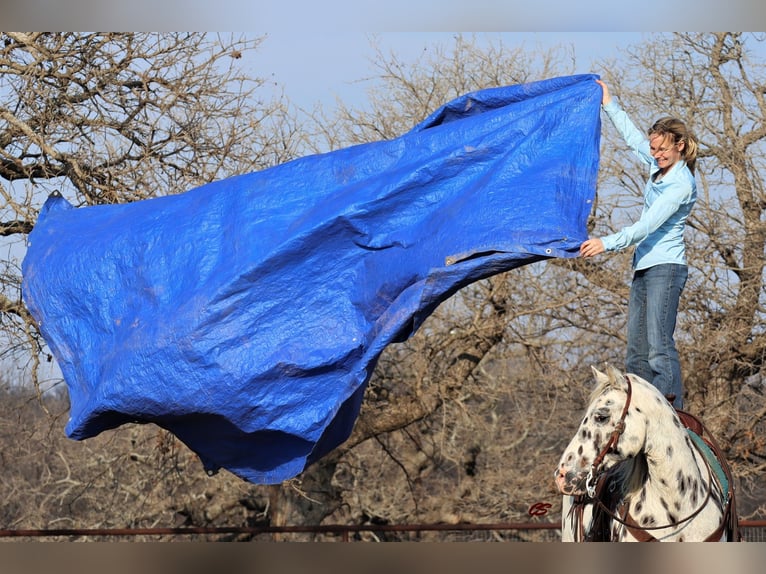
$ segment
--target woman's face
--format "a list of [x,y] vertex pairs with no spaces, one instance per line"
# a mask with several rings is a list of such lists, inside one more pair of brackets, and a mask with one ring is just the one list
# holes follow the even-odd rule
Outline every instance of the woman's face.
[[674,143],[672,134],[654,134],[649,138],[650,146],[650,152],[655,159],[663,174],[667,172],[682,156],[681,151],[683,150],[684,142]]

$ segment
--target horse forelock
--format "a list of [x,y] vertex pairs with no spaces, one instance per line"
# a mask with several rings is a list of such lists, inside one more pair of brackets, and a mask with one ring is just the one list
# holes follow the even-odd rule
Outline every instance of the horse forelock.
[[665,413],[672,419],[675,415],[675,409],[655,386],[637,375],[629,373],[624,375],[618,372],[610,370],[608,378],[601,378],[597,386],[591,394],[589,405],[601,396],[610,391],[617,391],[627,395],[629,384],[632,389],[632,407],[639,407],[643,413],[651,412],[657,415]]
[[627,392],[627,382],[624,375],[611,366],[607,366],[606,373],[603,373],[594,368],[593,370],[596,378],[596,384],[589,397],[589,404],[591,404],[601,395],[611,390],[615,390]]

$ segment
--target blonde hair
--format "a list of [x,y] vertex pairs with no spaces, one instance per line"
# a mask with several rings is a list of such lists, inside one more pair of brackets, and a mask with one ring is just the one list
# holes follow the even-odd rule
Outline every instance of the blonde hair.
[[682,120],[671,117],[663,117],[656,121],[648,131],[649,136],[656,135],[669,136],[673,138],[674,144],[684,143],[681,155],[692,174],[694,174],[698,150],[698,144],[695,138]]

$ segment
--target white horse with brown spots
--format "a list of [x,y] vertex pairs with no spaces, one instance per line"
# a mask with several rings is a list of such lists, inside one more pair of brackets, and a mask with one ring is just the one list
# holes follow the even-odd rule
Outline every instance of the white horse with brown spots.
[[633,374],[625,375],[610,366],[605,374],[593,368],[597,384],[584,417],[576,434],[565,450],[555,474],[555,482],[564,499],[562,514],[562,541],[715,541],[738,540],[737,519],[734,501],[734,487],[729,470],[712,438],[704,435],[704,429],[699,421],[687,413],[677,411],[653,385]]

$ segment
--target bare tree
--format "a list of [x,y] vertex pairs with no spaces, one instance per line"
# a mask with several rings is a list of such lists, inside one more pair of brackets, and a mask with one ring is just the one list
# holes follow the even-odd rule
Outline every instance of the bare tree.
[[[57,375],[50,355],[22,301],[20,262],[24,255],[26,234],[34,227],[39,209],[51,191],[58,190],[76,206],[132,201],[184,191],[204,183],[282,163],[300,154],[301,137],[283,99],[262,98],[263,80],[246,76],[239,68],[249,52],[258,49],[262,39],[197,33],[4,33],[0,35],[0,246],[3,254],[0,272],[0,363],[11,400],[4,401],[3,455],[8,471],[0,484],[4,494],[19,502],[12,516],[7,506],[4,524],[20,527],[66,526],[81,527],[200,523],[223,520],[232,505],[239,520],[244,500],[255,516],[262,511],[261,496],[229,475],[218,478],[214,490],[192,453],[169,434],[154,427],[128,427],[78,444],[62,438],[67,405],[61,384],[44,378]],[[40,396],[29,401],[29,380]],[[227,502],[220,502],[219,492],[227,492]]]
[[563,46],[548,52],[530,52],[521,47],[509,47],[500,42],[489,41],[483,44],[477,36],[456,35],[450,44],[432,44],[416,60],[406,61],[394,52],[386,53],[372,37],[374,55],[369,59],[373,72],[366,80],[368,101],[357,109],[341,101],[330,117],[323,116],[317,117],[313,140],[314,152],[400,136],[443,104],[466,93],[484,88],[523,83],[572,72],[572,51]]
[[[256,49],[262,40],[187,33],[162,34],[142,33],[7,33],[0,35],[0,230],[5,265],[0,276],[0,323],[6,356],[24,362],[45,348],[21,302],[19,265],[25,236],[32,228],[44,198],[56,188],[75,205],[124,202],[180,192],[230,175],[259,169],[294,158],[299,140],[288,118],[284,101],[264,101],[259,97],[262,81],[245,76],[237,67],[244,53]],[[33,367],[28,373],[37,382],[38,370]]]

